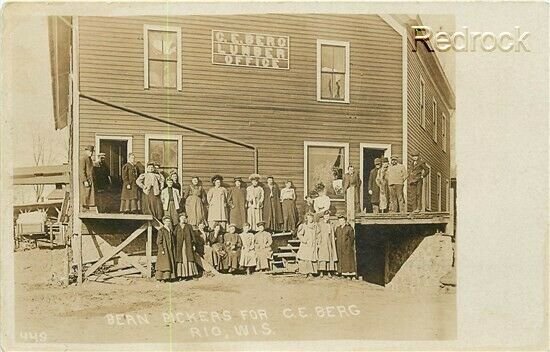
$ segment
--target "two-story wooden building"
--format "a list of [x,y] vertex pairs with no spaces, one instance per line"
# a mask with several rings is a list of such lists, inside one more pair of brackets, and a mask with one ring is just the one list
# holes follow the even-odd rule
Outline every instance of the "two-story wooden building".
[[[246,178],[253,172],[274,176],[276,181],[293,180],[300,201],[319,181],[325,184],[337,212],[345,211],[344,193],[341,187],[342,178],[349,165],[358,167],[365,186],[375,157],[397,154],[406,165],[410,151],[418,149],[432,171],[424,186],[427,211],[448,211],[448,194],[450,175],[449,122],[454,105],[454,94],[435,55],[420,45],[415,53],[411,29],[396,17],[383,15],[268,14],[260,15],[153,17],[89,17],[57,18],[57,26],[71,26],[70,82],[72,102],[68,105],[73,147],[73,182],[77,183],[78,155],[86,145],[95,145],[97,150],[106,153],[113,180],[117,180],[128,153],[132,151],[141,162],[157,161],[164,169],[176,169],[185,185],[193,175],[199,176],[208,188],[211,175],[220,174],[230,180],[235,176]],[[78,187],[74,187],[76,230],[80,225],[78,218]],[[369,208],[368,191],[362,187],[361,208]]]

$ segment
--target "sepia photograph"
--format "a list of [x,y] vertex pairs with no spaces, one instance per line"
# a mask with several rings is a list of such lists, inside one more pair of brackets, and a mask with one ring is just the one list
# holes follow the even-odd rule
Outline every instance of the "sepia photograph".
[[[453,159],[454,53],[431,53],[429,45],[414,42],[412,26],[426,24],[452,30],[453,16],[330,14],[289,14],[105,17],[81,16],[52,16],[27,19],[14,55],[37,60],[31,71],[41,112],[36,128],[30,129],[38,115],[28,116],[21,137],[33,143],[14,170],[15,320],[18,341],[77,342],[211,342],[242,340],[373,339],[446,340],[456,336],[455,220],[454,211],[456,188]],[[22,40],[29,25],[41,35]],[[75,326],[86,334],[68,334]]]
[[[262,9],[245,3],[223,11],[210,4],[201,10],[157,11],[146,3],[120,6],[117,11],[93,13],[83,4],[27,15],[31,5],[21,15],[3,16],[3,66],[10,125],[2,131],[12,150],[4,179],[4,216],[3,265],[13,272],[2,283],[4,310],[9,297],[10,329],[13,344],[29,350],[49,346],[72,350],[85,345],[101,351],[111,344],[144,350],[164,350],[180,344],[187,350],[246,350],[251,349],[344,350],[348,341],[399,342],[452,344],[460,338],[460,315],[474,309],[459,306],[457,273],[463,262],[456,259],[466,252],[466,261],[479,260],[479,271],[488,270],[481,251],[457,249],[457,234],[472,238],[471,217],[463,216],[459,200],[473,208],[484,199],[469,199],[474,183],[468,169],[456,176],[471,155],[495,149],[482,141],[457,163],[457,144],[487,131],[463,128],[457,139],[459,82],[458,57],[494,50],[517,56],[536,48],[523,29],[474,37],[453,12],[376,12],[361,6],[316,10],[315,6]],[[486,170],[477,168],[480,184],[488,181]],[[491,213],[478,213],[488,221]]]

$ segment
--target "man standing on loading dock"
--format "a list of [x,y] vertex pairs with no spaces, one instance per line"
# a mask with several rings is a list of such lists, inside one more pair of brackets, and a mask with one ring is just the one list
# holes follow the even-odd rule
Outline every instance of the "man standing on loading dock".
[[407,174],[405,166],[398,162],[398,156],[394,155],[391,158],[391,164],[388,169],[387,175],[390,192],[390,212],[396,212],[398,211],[402,213],[406,212],[406,206],[404,198],[403,189],[404,182],[407,178]]

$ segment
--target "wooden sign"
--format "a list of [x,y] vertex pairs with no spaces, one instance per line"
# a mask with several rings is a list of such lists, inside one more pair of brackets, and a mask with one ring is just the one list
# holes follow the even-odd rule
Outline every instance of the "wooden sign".
[[235,66],[277,69],[289,69],[289,37],[285,36],[218,30],[212,30],[212,64]]

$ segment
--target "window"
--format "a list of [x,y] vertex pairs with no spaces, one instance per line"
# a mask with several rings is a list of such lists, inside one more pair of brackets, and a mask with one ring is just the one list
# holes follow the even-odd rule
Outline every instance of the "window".
[[424,177],[423,182],[423,209],[426,210],[431,210],[431,167],[429,164],[425,164],[428,170],[428,174]]
[[442,135],[442,149],[445,153],[447,150],[447,123],[446,116],[444,115],[442,115],[442,121],[441,125]]
[[144,88],[173,88],[182,89],[181,52],[181,29],[176,27],[152,26],[144,25]]
[[434,98],[433,100],[432,107],[432,111],[433,135],[433,139],[437,144],[438,126],[438,122],[437,107],[437,103]]
[[151,162],[158,163],[165,176],[169,174],[173,170],[177,170],[181,180],[182,167],[181,160],[181,144],[182,146],[181,136],[166,136],[146,135],[146,146],[145,144],[146,152],[146,163]]
[[420,78],[420,117],[421,127],[426,128],[426,117],[425,110],[426,112],[425,101],[425,83],[421,76]]
[[318,40],[317,43],[317,100],[320,101],[332,102],[349,103],[349,73],[350,67],[349,42]]
[[325,186],[326,194],[333,200],[344,200],[345,198],[343,187],[343,177],[346,171],[348,165],[349,155],[349,145],[345,143],[315,142],[304,142],[304,195],[316,189],[317,185],[322,184]]
[[438,172],[437,175],[437,181],[436,185],[437,189],[437,195],[438,199],[437,208],[438,212],[441,212],[442,210],[442,178],[441,173]]

